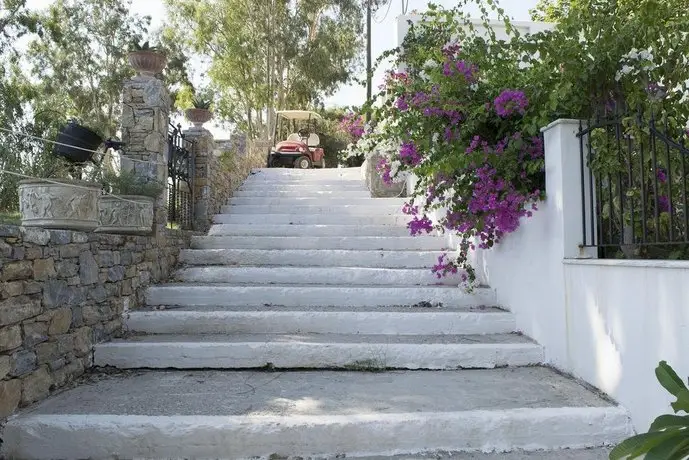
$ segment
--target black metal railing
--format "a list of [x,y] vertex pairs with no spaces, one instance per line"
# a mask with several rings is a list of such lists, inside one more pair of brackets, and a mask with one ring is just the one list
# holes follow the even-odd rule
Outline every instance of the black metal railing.
[[174,126],[170,124],[168,135],[168,141],[169,145],[168,152],[168,225],[182,229],[189,229],[193,228],[194,208],[194,186],[193,182],[195,174],[194,153],[193,142],[187,140],[181,130],[181,125]]
[[[616,258],[684,259],[689,257],[689,226],[687,170],[689,166],[689,150],[685,144],[687,136],[686,127],[677,124],[672,117],[637,111],[598,117],[580,125],[579,132],[582,166],[577,173],[581,175],[583,219],[583,246],[599,248],[599,257]],[[588,165],[588,173],[584,165]]]

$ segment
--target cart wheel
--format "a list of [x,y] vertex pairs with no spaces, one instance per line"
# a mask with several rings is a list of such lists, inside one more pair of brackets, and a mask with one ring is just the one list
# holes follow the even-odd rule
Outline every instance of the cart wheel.
[[306,156],[301,156],[295,161],[294,166],[295,168],[302,169],[310,169],[312,165],[311,160]]

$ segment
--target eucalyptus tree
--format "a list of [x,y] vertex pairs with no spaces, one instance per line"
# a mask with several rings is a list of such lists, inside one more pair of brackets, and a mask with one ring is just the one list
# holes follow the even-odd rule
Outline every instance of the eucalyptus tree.
[[339,85],[349,81],[352,73],[359,64],[363,42],[362,31],[362,3],[358,0],[167,0],[174,28],[193,50],[211,58],[209,77],[217,93],[216,110],[226,120],[236,123],[252,137],[259,137],[266,125],[271,125],[273,111],[292,106],[305,107],[312,106],[335,91]]

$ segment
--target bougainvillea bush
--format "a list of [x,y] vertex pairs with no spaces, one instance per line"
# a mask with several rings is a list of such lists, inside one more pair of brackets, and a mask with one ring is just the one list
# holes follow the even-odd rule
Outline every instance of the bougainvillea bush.
[[[661,43],[661,30],[637,34],[624,18],[655,2],[651,0],[608,2],[585,0],[572,4],[568,2],[543,2],[542,9],[561,22],[554,30],[521,37],[493,0],[462,0],[456,8],[447,11],[430,5],[422,21],[412,26],[401,48],[387,54],[396,56],[396,68],[404,70],[389,73],[386,83],[371,108],[373,124],[349,150],[351,155],[366,155],[375,150],[385,157],[377,167],[384,181],[395,181],[412,172],[417,178],[414,196],[403,210],[410,216],[409,228],[412,235],[441,231],[456,233],[459,237],[458,254],[441,256],[433,270],[440,276],[459,273],[470,287],[476,280],[470,261],[471,250],[492,248],[508,234],[518,229],[522,220],[531,216],[544,196],[544,151],[540,129],[558,118],[589,118],[598,107],[609,103],[615,89],[624,88],[628,102],[639,102],[648,95],[649,80],[638,81],[649,56],[629,55],[631,48],[648,42]],[[683,74],[666,61],[667,71],[653,77],[656,83],[665,75],[664,85],[673,84],[674,96],[685,94],[687,82],[680,81]],[[488,17],[496,17],[505,28],[508,40],[497,40]],[[463,14],[468,3],[477,3],[481,12],[477,23]],[[658,8],[661,15],[679,17],[671,8]],[[678,42],[686,39],[686,34],[667,34]],[[682,56],[673,49],[674,63]],[[649,18],[636,18],[638,27]],[[628,70],[635,62],[639,72]],[[623,31],[629,39],[618,35]]]

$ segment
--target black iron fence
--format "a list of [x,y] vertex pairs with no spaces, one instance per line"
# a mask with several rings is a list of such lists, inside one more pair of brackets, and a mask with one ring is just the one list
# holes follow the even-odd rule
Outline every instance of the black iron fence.
[[[599,257],[618,258],[686,259],[689,255],[689,226],[687,170],[689,166],[689,150],[685,144],[687,136],[686,128],[670,116],[639,111],[622,115],[611,114],[581,123],[579,132],[582,160],[581,177],[583,213],[583,246],[599,248]],[[590,168],[585,172],[584,163]]]
[[168,157],[168,225],[183,229],[191,229],[193,225],[194,209],[194,155],[193,142],[187,140],[181,130],[181,125],[174,126],[170,124],[168,139],[169,144]]

